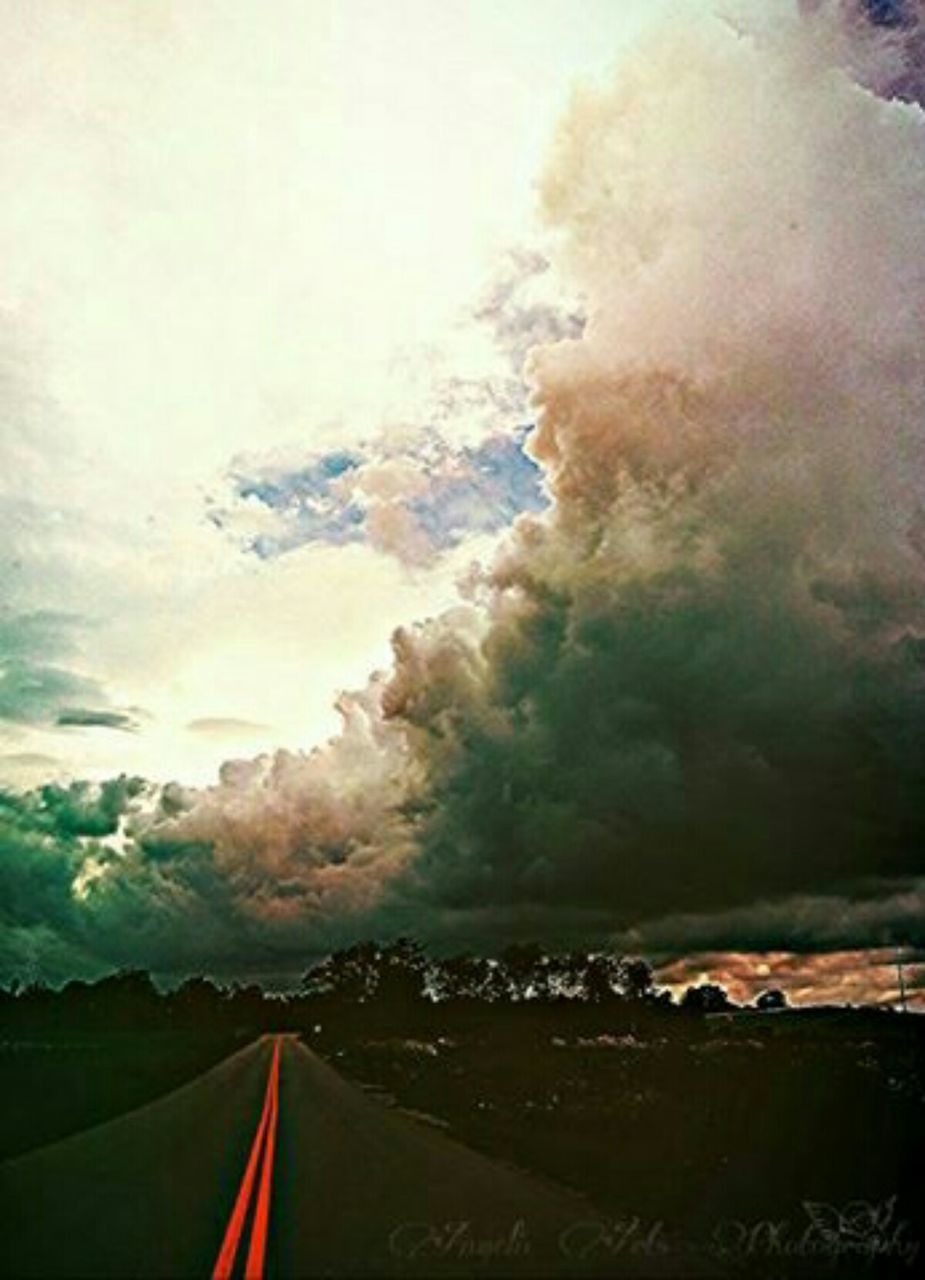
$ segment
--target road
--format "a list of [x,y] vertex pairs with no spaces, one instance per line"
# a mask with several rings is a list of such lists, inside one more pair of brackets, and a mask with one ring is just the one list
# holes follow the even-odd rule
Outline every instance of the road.
[[470,1151],[424,1123],[382,1106],[339,1076],[293,1036],[264,1037],[167,1097],[96,1128],[0,1165],[0,1275],[10,1277],[256,1277],[676,1275],[669,1259],[645,1256],[606,1258],[598,1245],[591,1252],[593,1261],[579,1260],[594,1212],[568,1194]]

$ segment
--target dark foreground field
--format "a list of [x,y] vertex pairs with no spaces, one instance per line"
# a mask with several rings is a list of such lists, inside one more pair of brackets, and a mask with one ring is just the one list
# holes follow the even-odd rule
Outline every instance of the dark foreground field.
[[76,1133],[151,1101],[207,1070],[251,1038],[245,1033],[148,1030],[144,1032],[95,1030],[90,1032],[44,1030],[30,1034],[0,1035],[0,1161]]
[[[805,1276],[918,1274],[925,1236],[920,1189],[925,1138],[925,1018],[881,1010],[752,1011],[696,1015],[645,1000],[604,1002],[348,1002],[332,1000],[255,1003],[254,1017],[185,1015],[185,1025],[134,1030],[6,1027],[0,1037],[0,1154],[6,1159],[132,1111],[135,1118],[0,1169],[28,1209],[40,1187],[44,1215],[68,1203],[72,1186],[92,1201],[96,1177],[105,1179],[104,1203],[138,1183],[123,1207],[120,1238],[110,1236],[116,1213],[80,1209],[78,1225],[93,1220],[108,1232],[94,1247],[120,1250],[108,1272],[82,1266],[79,1254],[66,1253],[63,1268],[33,1274],[119,1274],[125,1257],[134,1258],[137,1205],[151,1194],[179,1197],[169,1214],[189,1227],[157,1248],[186,1246],[201,1231],[194,1273],[202,1273],[228,1210],[254,1128],[266,1071],[267,1042],[233,1097],[218,1074],[164,1102],[164,1114],[143,1105],[194,1079],[268,1030],[288,1032],[280,1097],[279,1197],[269,1255],[291,1260],[275,1274],[295,1275],[292,1259],[325,1257],[326,1274],[358,1274],[359,1256],[337,1252],[366,1239],[372,1274],[430,1275],[429,1265],[459,1263],[467,1274],[488,1274],[488,1263],[457,1258],[449,1221],[427,1255],[404,1261],[386,1252],[388,1222],[409,1199],[412,1218],[431,1191],[431,1158],[445,1192],[479,1204],[476,1182],[504,1186],[504,1169],[519,1179],[512,1203],[540,1204],[544,1186],[573,1226],[554,1274]],[[296,1037],[368,1095],[368,1111],[296,1054]],[[460,1144],[489,1158],[460,1181],[461,1158],[445,1146],[421,1147],[411,1131]],[[309,1191],[322,1185],[331,1203],[322,1214]],[[494,1225],[516,1242],[519,1225],[514,1218]],[[38,1215],[31,1224],[43,1249],[51,1247]],[[187,1274],[181,1253],[168,1274]],[[17,1275],[37,1245],[16,1257]]]
[[923,1263],[917,1243],[925,1238],[922,1189],[925,1159],[925,1019],[874,1011],[743,1013],[694,1019],[648,1017],[611,1026],[595,1011],[539,1011],[524,1007],[498,1019],[461,1018],[443,1034],[370,1037],[356,1024],[309,1038],[343,1072],[387,1103],[427,1117],[467,1144],[585,1194],[611,1224],[609,1239],[597,1239],[594,1248],[644,1252],[665,1246],[709,1257],[720,1273],[788,1275],[861,1272],[911,1274]]

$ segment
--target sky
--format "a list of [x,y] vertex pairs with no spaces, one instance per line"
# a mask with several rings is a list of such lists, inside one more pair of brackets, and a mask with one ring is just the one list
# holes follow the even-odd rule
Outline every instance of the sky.
[[919,0],[703,0],[394,1],[118,0],[0,0],[5,59],[0,75],[0,786],[0,972],[62,977],[137,962],[164,973],[287,974],[310,956],[368,933],[412,932],[441,947],[496,946],[517,937],[618,946],[743,984],[741,957],[760,953],[804,995],[832,991],[833,956],[870,958],[849,991],[890,998],[890,949],[907,955],[912,993],[923,934],[923,456],[925,263],[925,15]]
[[[42,1],[0,5],[6,66],[0,78],[0,165],[5,195],[0,216],[0,331],[3,341],[3,625],[31,617],[43,636],[33,654],[62,674],[29,714],[1,721],[0,777],[15,784],[58,772],[101,778],[125,768],[186,782],[209,782],[229,752],[312,745],[336,729],[332,697],[386,661],[391,628],[449,603],[456,575],[494,529],[486,517],[444,539],[458,556],[417,553],[415,572],[381,557],[361,535],[340,550],[333,539],[305,540],[277,559],[247,554],[267,508],[239,491],[284,456],[294,472],[331,452],[435,430],[444,449],[500,431],[506,439],[526,422],[518,372],[475,311],[518,268],[508,260],[532,237],[539,161],[575,75],[607,66],[650,5],[587,3],[580,23],[565,0],[526,4],[281,0],[270,8],[257,2]],[[71,706],[126,714],[134,733],[57,724]],[[455,383],[466,383],[476,409],[444,405]],[[413,441],[406,470],[421,470]]]

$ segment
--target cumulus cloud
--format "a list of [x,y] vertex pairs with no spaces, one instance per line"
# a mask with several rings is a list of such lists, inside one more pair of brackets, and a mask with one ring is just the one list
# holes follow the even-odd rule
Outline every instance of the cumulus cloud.
[[431,625],[399,645],[390,707],[428,764],[433,802],[413,874],[424,898],[466,909],[493,902],[509,916],[529,904],[609,905],[616,922],[668,912],[680,902],[698,912],[853,883],[864,876],[903,877],[919,869],[923,748],[922,359],[925,126],[917,110],[882,101],[841,73],[795,24],[756,40],[717,23],[693,23],[665,33],[608,89],[579,94],[562,129],[543,189],[546,207],[589,302],[585,335],[533,353],[539,420],[529,448],[543,466],[555,504],[550,518],[524,522],[478,589],[490,627],[475,646],[460,642],[451,625]]
[[[538,347],[528,360],[538,424],[525,443],[552,503],[547,511],[522,514],[491,567],[467,575],[459,607],[394,634],[392,669],[340,704],[344,731],[323,749],[227,763],[215,788],[164,793],[121,824],[120,846],[89,850],[57,835],[43,900],[59,907],[73,943],[132,936],[139,956],[277,957],[360,933],[409,928],[429,940],[507,938],[527,928],[549,937],[638,938],[666,952],[921,945],[925,740],[925,519],[923,515],[925,388],[925,116],[846,60],[824,12],[808,20],[782,10],[751,32],[699,13],[660,32],[606,86],[578,92],[561,127],[542,186],[543,205],[587,316],[581,333]],[[424,468],[419,456],[319,455],[297,470],[241,472],[239,499],[258,510],[265,554],[280,554],[289,539],[376,537],[409,558],[431,553],[469,521],[482,447],[437,446]],[[21,854],[27,868],[40,856],[32,833]]]

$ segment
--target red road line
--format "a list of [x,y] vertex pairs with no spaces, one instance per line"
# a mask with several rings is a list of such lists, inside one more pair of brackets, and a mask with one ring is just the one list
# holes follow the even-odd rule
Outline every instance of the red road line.
[[[254,1185],[261,1156],[268,1149],[269,1163],[264,1159],[260,1192],[262,1197],[266,1183],[265,1220],[262,1227],[263,1241],[259,1256],[254,1258],[254,1262],[259,1264],[259,1270],[253,1273],[253,1280],[260,1280],[262,1275],[263,1257],[269,1208],[270,1179],[266,1169],[272,1168],[278,1105],[278,1077],[280,1042],[277,1037],[274,1044],[274,1051],[266,1088],[261,1116],[235,1203],[212,1274],[212,1280],[230,1280]],[[247,1280],[252,1280],[250,1266],[254,1248],[253,1239],[248,1257]]]
[[278,1111],[279,1041],[277,1040],[273,1063],[271,1069],[272,1101],[259,1189],[245,1270],[245,1280],[262,1280],[269,1220]]

